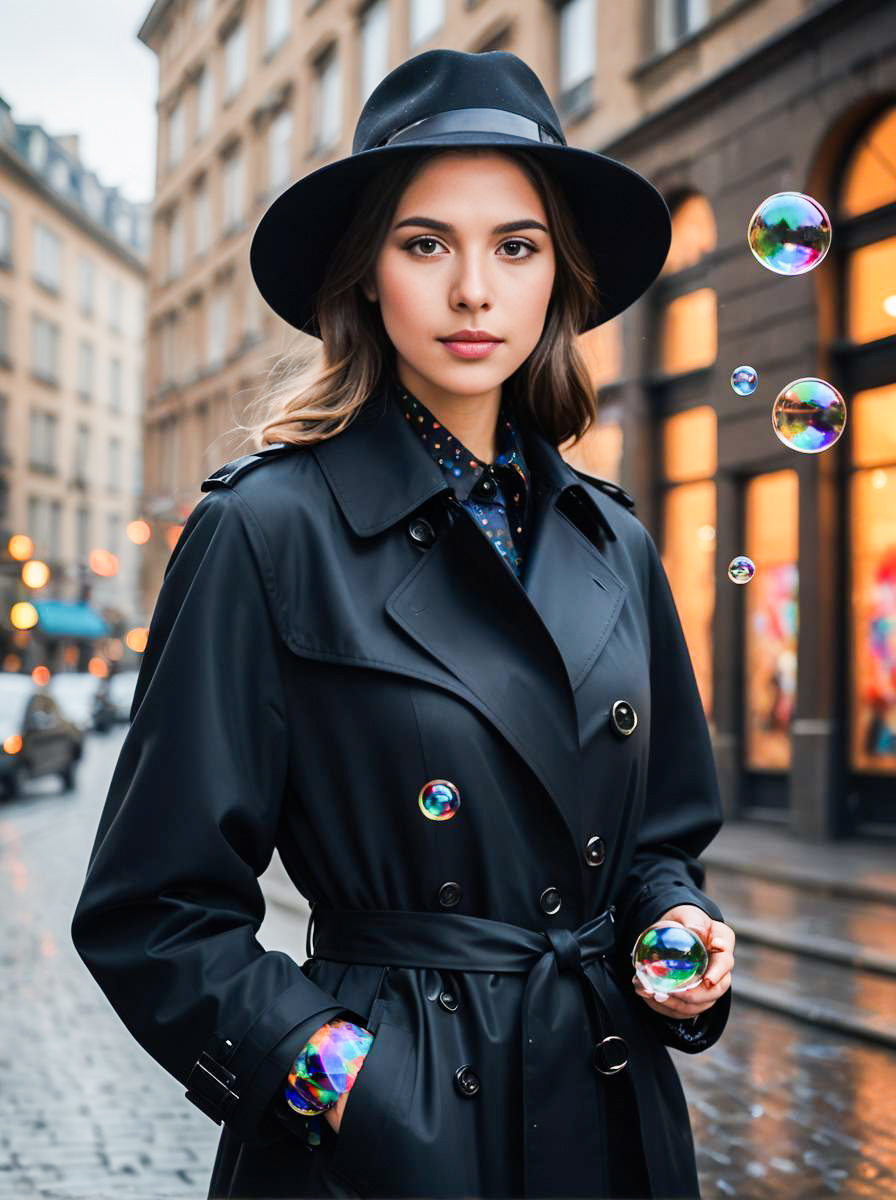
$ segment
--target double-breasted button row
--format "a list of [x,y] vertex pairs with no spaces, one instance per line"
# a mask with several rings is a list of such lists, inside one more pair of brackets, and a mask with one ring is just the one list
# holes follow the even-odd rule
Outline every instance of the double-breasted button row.
[[[480,1079],[470,1064],[463,1064],[454,1071],[453,1081],[455,1089],[460,1095],[468,1098],[476,1095],[480,1089]],[[447,990],[443,990],[439,993],[438,1000],[439,1004],[448,1012],[453,1013],[457,1011],[458,1005],[457,999],[453,993]]]

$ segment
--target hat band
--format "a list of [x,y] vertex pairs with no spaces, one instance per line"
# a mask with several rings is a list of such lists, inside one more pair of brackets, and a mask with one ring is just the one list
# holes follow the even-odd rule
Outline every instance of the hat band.
[[464,108],[437,113],[405,126],[376,144],[382,146],[400,142],[413,142],[430,135],[451,132],[476,132],[503,133],[521,137],[534,141],[566,145],[565,140],[557,137],[549,130],[535,121],[507,110],[491,108]]

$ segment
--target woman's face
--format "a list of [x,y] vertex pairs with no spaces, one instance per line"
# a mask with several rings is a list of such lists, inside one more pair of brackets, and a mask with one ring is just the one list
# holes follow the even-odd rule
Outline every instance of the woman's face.
[[[554,282],[555,258],[547,218],[537,191],[519,166],[497,153],[469,155],[447,152],[428,163],[404,190],[389,232],[375,262],[375,293],[365,288],[368,299],[379,301],[384,326],[396,349],[396,364],[407,387],[421,395],[478,396],[494,392],[532,353],[541,335]],[[461,329],[484,330],[502,340],[483,358],[461,358],[440,341]],[[518,228],[495,232],[509,222]],[[434,227],[436,221],[451,228]]]

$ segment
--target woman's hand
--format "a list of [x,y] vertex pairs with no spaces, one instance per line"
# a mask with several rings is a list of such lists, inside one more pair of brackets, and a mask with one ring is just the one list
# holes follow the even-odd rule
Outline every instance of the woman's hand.
[[341,1123],[345,1105],[350,1089],[340,1094],[335,1105],[324,1111],[323,1115],[333,1130],[338,1134]]
[[672,995],[646,990],[636,976],[632,977],[636,992],[650,1008],[672,1019],[693,1018],[712,1006],[731,986],[731,970],[735,962],[734,951],[736,937],[733,929],[725,923],[713,920],[705,911],[694,905],[682,904],[668,910],[654,922],[673,921],[683,924],[699,936],[710,953],[707,970],[701,982],[689,991]]

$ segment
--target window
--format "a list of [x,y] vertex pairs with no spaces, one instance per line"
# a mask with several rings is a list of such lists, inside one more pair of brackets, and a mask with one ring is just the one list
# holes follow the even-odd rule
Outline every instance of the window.
[[109,362],[109,409],[116,412],[121,412],[123,405],[123,376],[121,359],[113,356]]
[[743,586],[746,624],[745,653],[745,763],[749,769],[782,771],[790,767],[791,756],[790,724],[794,707],[797,660],[798,606],[798,479],[796,470],[787,469],[757,476],[748,482],[746,493],[745,552],[757,566],[754,578]]
[[86,482],[89,476],[90,426],[81,423],[77,426],[73,470],[75,480],[82,480]]
[[10,207],[5,200],[0,199],[0,264],[7,266],[11,265],[12,257],[12,219]]
[[342,90],[340,62],[335,44],[318,62],[316,68],[315,105],[314,127],[315,133],[314,151],[319,151],[334,145],[340,139],[342,126]]
[[291,180],[291,152],[293,121],[292,111],[284,107],[269,124],[268,131],[268,189],[272,193],[281,191]]
[[412,48],[430,39],[444,25],[445,15],[445,5],[444,0],[411,0],[410,13],[410,44]]
[[160,386],[163,388],[172,386],[176,381],[176,342],[177,320],[176,315],[172,314],[161,322],[159,333],[160,341]]
[[193,199],[194,237],[194,256],[204,255],[209,249],[211,240],[211,219],[208,188],[204,182],[194,190]]
[[896,383],[857,392],[851,404],[853,467],[850,484],[851,546],[852,552],[851,763],[854,770],[896,775],[896,498]]
[[59,359],[60,329],[56,324],[37,314],[33,314],[31,326],[32,336],[32,372],[37,378],[49,383],[59,383]]
[[82,507],[77,510],[76,519],[76,551],[77,557],[82,563],[86,563],[89,554],[90,538],[90,511],[86,508]]
[[670,50],[676,45],[706,25],[709,19],[709,0],[654,0],[654,42],[655,50],[660,53]]
[[32,467],[49,471],[55,469],[56,432],[58,420],[55,414],[41,410],[31,409],[30,420],[29,460]]
[[93,345],[85,340],[80,340],[78,346],[77,369],[77,385],[78,399],[84,403],[89,403],[93,397],[94,389],[95,354]]
[[717,300],[714,288],[696,286],[686,275],[683,281],[668,282],[669,277],[695,266],[716,248],[716,225],[712,210],[705,198],[698,194],[689,194],[672,205],[672,236],[669,254],[661,275],[665,283],[659,316],[659,350],[661,370],[668,375],[679,374],[712,365],[717,358]]
[[361,56],[360,103],[364,104],[372,91],[388,71],[389,59],[389,9],[388,0],[376,0],[364,12],[361,18]]
[[224,45],[225,79],[224,100],[230,100],[240,91],[246,80],[247,56],[247,41],[245,24],[241,21],[230,32],[226,37]]
[[107,490],[116,491],[120,489],[121,439],[117,437],[109,437],[107,444]]
[[214,95],[214,82],[212,70],[210,65],[205,65],[197,81],[196,88],[196,136],[197,140],[205,135],[211,127],[213,117]]
[[184,247],[182,213],[179,206],[172,214],[168,226],[168,252],[167,277],[169,281],[182,275],[184,263]]
[[109,329],[119,333],[123,331],[124,297],[124,287],[122,281],[113,277],[109,282]]
[[241,150],[237,149],[228,155],[223,164],[223,232],[227,233],[232,231],[242,223],[245,188],[244,162]]
[[559,9],[559,79],[561,107],[567,112],[578,108],[591,98],[596,70],[597,31],[596,26],[596,0],[566,0]]
[[49,506],[49,534],[48,541],[50,562],[58,562],[61,558],[61,540],[60,536],[61,526],[61,515],[62,505],[60,499],[52,499]]
[[94,266],[91,260],[83,256],[79,256],[78,263],[78,300],[80,312],[86,316],[92,316],[94,311],[94,298],[95,276]]
[[8,302],[4,299],[0,298],[0,362],[9,362],[10,340],[10,307]]
[[119,536],[120,532],[120,518],[118,514],[108,514],[107,519],[107,528],[106,549],[117,557],[119,556],[120,552]]
[[58,293],[61,286],[61,238],[50,229],[39,222],[34,222],[33,231],[34,279],[48,289]]
[[223,286],[213,295],[208,312],[206,362],[209,367],[217,367],[223,363],[227,347],[229,308],[229,293]]
[[290,31],[290,20],[291,0],[266,0],[265,17],[265,53],[269,55],[286,39]]
[[168,168],[171,169],[177,166],[183,157],[184,147],[184,104],[179,100],[168,116]]
[[711,406],[699,406],[667,417],[662,424],[662,470],[664,486],[662,513],[661,555],[678,610],[704,708],[708,718],[712,711],[712,623],[715,601],[716,489],[713,478],[716,470],[716,415]]

